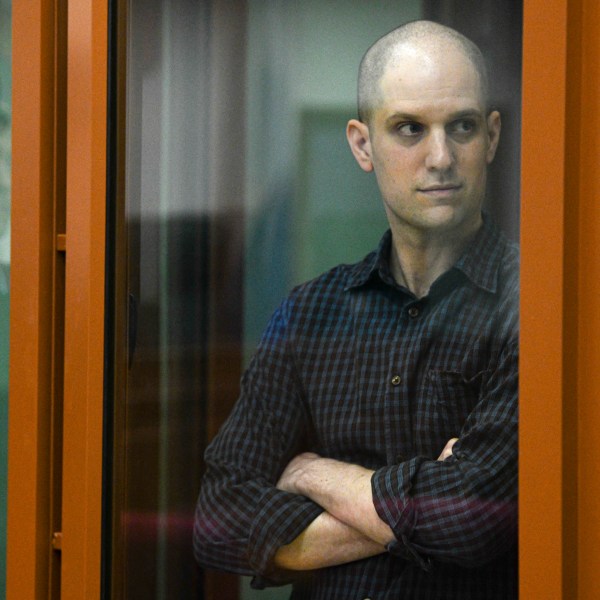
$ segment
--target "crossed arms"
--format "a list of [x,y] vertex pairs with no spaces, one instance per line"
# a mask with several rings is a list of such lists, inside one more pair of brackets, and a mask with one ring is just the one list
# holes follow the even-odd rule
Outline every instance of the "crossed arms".
[[[424,567],[430,559],[472,567],[486,563],[514,547],[516,536],[517,453],[517,340],[506,345],[493,370],[483,372],[477,401],[461,430],[447,433],[461,438],[443,460],[436,460],[439,448],[397,458],[393,447],[387,455],[383,430],[391,425],[382,398],[373,398],[361,416],[360,426],[378,436],[377,446],[369,443],[369,437],[357,438],[350,411],[340,404],[333,420],[329,401],[312,404],[306,400],[305,381],[298,381],[297,362],[288,343],[286,319],[276,318],[267,333],[266,341],[243,378],[241,397],[227,423],[206,452],[207,471],[204,478],[195,521],[195,554],[202,566],[269,578],[277,571],[299,571],[340,564],[386,552],[400,560],[411,560]],[[340,460],[297,453],[314,448]],[[335,381],[352,391],[352,375]],[[327,448],[331,439],[338,446]],[[459,384],[453,379],[443,385]],[[437,382],[426,381],[433,389]],[[392,430],[390,436],[403,435]]]
[[[313,453],[303,453],[294,458],[286,467],[277,484],[277,489],[305,496],[325,509],[292,543],[280,547],[274,558],[274,566],[292,571],[322,568],[370,557],[385,552],[388,544],[394,540],[394,532],[377,514],[372,500],[371,479],[374,472],[361,466],[320,457]],[[437,460],[442,461],[451,455],[457,438],[451,438]]]

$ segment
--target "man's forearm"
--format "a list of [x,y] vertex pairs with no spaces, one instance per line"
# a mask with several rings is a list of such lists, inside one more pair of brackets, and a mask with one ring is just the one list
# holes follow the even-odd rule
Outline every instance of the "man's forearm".
[[278,484],[279,488],[306,496],[321,506],[338,520],[380,545],[384,546],[395,538],[390,527],[379,518],[373,503],[371,487],[371,477],[373,472],[360,466],[320,457],[307,453],[294,458],[286,469]]
[[385,552],[384,546],[371,540],[355,529],[338,520],[327,512],[323,512],[290,544],[280,547],[274,558],[274,564],[276,568],[295,571],[311,570],[338,565],[373,556]]
[[[279,566],[294,570],[310,569],[348,562],[384,552],[386,545],[394,539],[393,531],[378,515],[374,507],[371,485],[372,471],[361,466],[321,457],[311,453],[304,453],[294,458],[287,466],[277,484],[277,488],[306,496],[326,510],[292,543],[281,548],[276,556],[276,562],[280,562]],[[453,438],[447,443],[437,460],[442,461],[452,455],[452,449],[457,439]]]

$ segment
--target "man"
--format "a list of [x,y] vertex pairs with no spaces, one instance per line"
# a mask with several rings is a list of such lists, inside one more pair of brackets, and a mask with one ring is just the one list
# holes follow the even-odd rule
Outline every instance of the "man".
[[390,226],[378,249],[356,265],[342,265],[293,291],[273,317],[243,380],[241,396],[227,424],[206,452],[207,471],[198,503],[195,534],[196,557],[203,565],[254,575],[255,587],[294,581],[292,598],[349,600],[357,598],[482,599],[517,598],[516,541],[517,454],[518,254],[482,213],[487,165],[493,160],[500,133],[500,115],[488,106],[487,75],[479,50],[456,31],[422,20],[402,26],[376,42],[364,56],[359,73],[359,119],[348,122],[346,137],[361,169],[375,172]]

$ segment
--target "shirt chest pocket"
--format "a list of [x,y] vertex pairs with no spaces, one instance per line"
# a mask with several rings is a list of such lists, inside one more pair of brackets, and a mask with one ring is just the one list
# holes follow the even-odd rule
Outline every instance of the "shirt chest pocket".
[[431,432],[435,438],[433,450],[435,454],[438,445],[440,451],[450,438],[459,437],[462,428],[469,415],[477,404],[484,372],[479,373],[472,377],[467,377],[462,373],[451,371],[433,370],[428,373],[428,399],[431,409]]

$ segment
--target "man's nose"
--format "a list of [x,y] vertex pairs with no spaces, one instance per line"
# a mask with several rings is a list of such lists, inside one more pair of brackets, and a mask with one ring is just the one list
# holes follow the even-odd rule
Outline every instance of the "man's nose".
[[446,170],[451,167],[454,161],[453,151],[449,140],[445,131],[432,131],[428,137],[427,144],[426,167],[431,170]]

